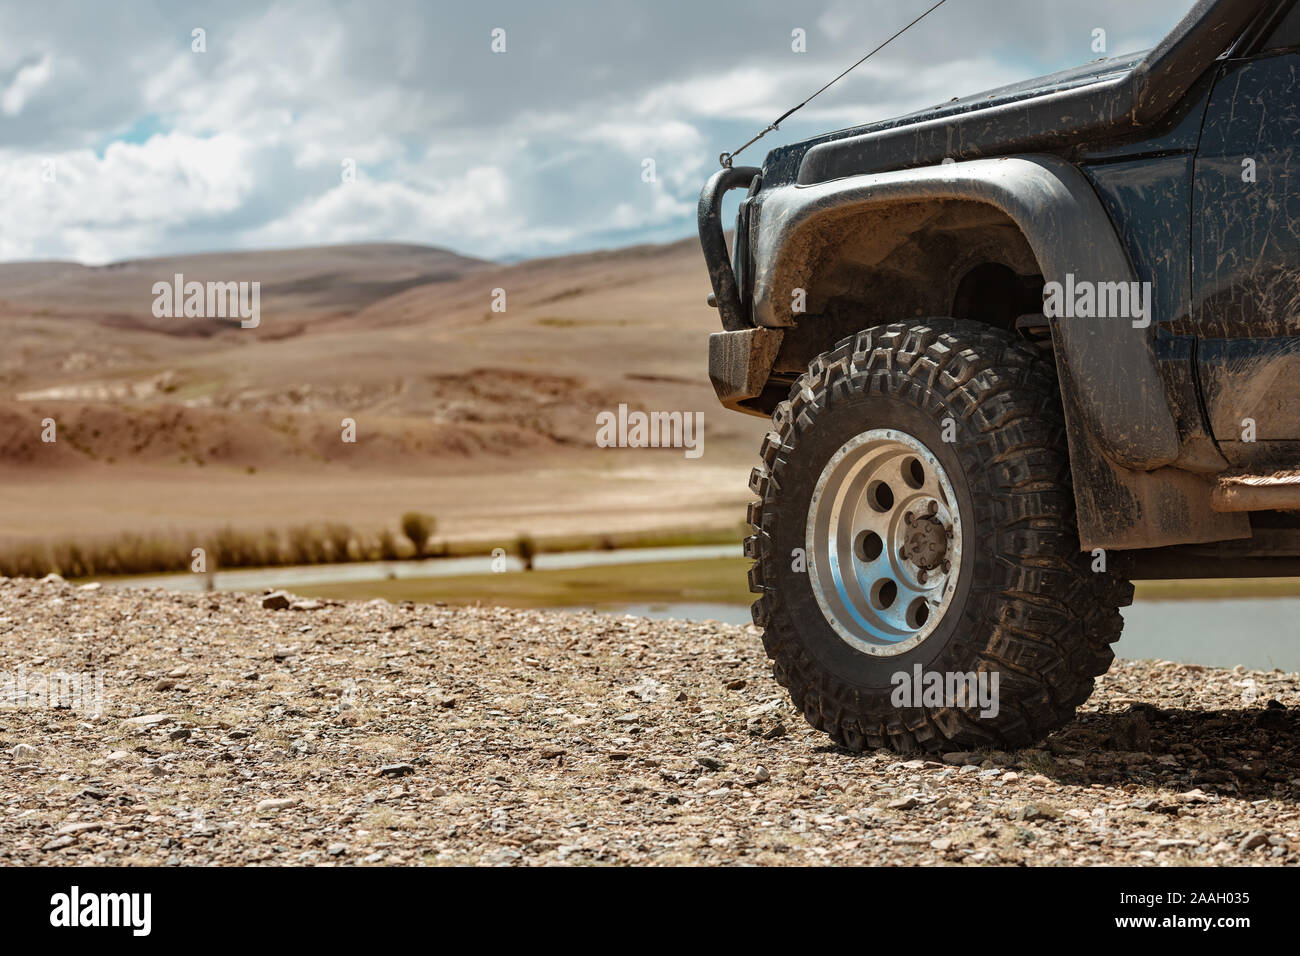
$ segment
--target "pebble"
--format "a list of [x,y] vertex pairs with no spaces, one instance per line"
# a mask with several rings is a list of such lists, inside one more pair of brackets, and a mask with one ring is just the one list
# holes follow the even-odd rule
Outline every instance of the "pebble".
[[1254,849],[1267,843],[1270,835],[1264,830],[1255,830],[1250,833],[1240,841],[1238,848],[1240,852],[1246,852]]
[[173,722],[175,719],[174,715],[163,713],[155,713],[126,718],[124,723],[139,727],[143,727],[147,728],[151,727],[160,726]]
[[256,810],[259,812],[279,810],[290,808],[298,805],[300,801],[295,798],[269,798],[261,801],[256,805]]
[[284,591],[278,590],[270,593],[264,596],[261,601],[261,605],[263,609],[280,610],[288,609],[294,601],[293,597]]

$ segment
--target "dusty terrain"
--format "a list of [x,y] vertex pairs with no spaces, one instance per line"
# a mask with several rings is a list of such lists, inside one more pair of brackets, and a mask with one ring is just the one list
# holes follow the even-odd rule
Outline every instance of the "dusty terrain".
[[1118,662],[1077,722],[1031,750],[924,757],[845,753],[805,726],[772,679],[753,629],[592,615],[372,603],[265,609],[259,597],[78,589],[60,582],[0,582],[0,671],[102,671],[105,697],[101,716],[10,699],[0,713],[0,864],[410,864],[935,863],[958,864],[1297,864],[1300,855],[1300,675],[1216,670],[1157,662]]
[[[256,530],[318,520],[344,520],[363,530],[393,525],[404,510],[432,511],[448,536],[537,534],[692,525],[733,525],[743,514],[746,478],[764,423],[719,408],[707,379],[707,335],[718,327],[716,314],[703,303],[709,286],[696,241],[687,241],[501,266],[426,247],[384,244],[139,260],[91,268],[72,263],[2,264],[0,272],[0,480],[11,493],[0,504],[0,541],[166,528],[200,531],[225,524]],[[691,461],[678,450],[596,449],[596,414],[619,406],[705,413],[704,456]],[[154,318],[152,285],[177,273],[189,280],[261,281],[261,323],[256,329],[207,318]],[[58,441],[42,442],[42,421],[56,420]],[[356,442],[343,442],[344,418],[356,422]],[[491,309],[497,289],[505,291],[505,312]]]

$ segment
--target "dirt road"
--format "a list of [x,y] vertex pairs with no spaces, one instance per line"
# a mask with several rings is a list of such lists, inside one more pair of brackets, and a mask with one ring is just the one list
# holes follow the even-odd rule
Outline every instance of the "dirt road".
[[[554,864],[627,863],[1296,864],[1300,853],[1300,676],[1137,662],[1117,663],[1078,722],[1034,750],[926,758],[841,752],[792,713],[751,629],[591,615],[368,603],[265,610],[256,596],[77,589],[61,582],[0,581],[0,736],[0,864]],[[103,679],[102,713],[44,706],[35,677],[98,671]]]

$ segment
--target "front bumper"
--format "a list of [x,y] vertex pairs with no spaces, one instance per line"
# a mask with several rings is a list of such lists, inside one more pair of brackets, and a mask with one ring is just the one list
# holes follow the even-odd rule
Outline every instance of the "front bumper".
[[719,401],[725,408],[765,417],[770,414],[771,408],[783,395],[764,395],[772,368],[784,337],[784,331],[779,329],[748,328],[739,330],[716,332],[709,335],[709,376]]
[[[732,189],[753,187],[761,171],[754,167],[724,168],[713,175],[702,191],[699,203],[698,224],[701,243],[713,291],[709,302],[719,310],[723,331],[712,333],[709,339],[709,376],[719,401],[725,408],[757,415],[769,414],[763,399],[769,374],[783,337],[783,330],[755,328],[748,315],[735,271],[729,257],[721,216],[722,199]],[[739,260],[743,259],[746,238],[739,228],[735,239]]]

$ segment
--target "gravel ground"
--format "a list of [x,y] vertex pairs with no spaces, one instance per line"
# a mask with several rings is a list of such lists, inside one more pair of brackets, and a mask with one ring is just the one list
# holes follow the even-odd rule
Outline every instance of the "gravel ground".
[[0,717],[0,864],[614,864],[751,863],[776,864],[1295,864],[1300,858],[1300,676],[1137,661],[1117,662],[1077,722],[1035,749],[914,759],[889,753],[849,754],[806,726],[771,677],[754,628],[503,609],[298,602],[294,608],[265,609],[259,596],[76,588],[61,581],[0,580],[0,669],[10,673],[103,672],[103,714],[34,705],[10,684]]

